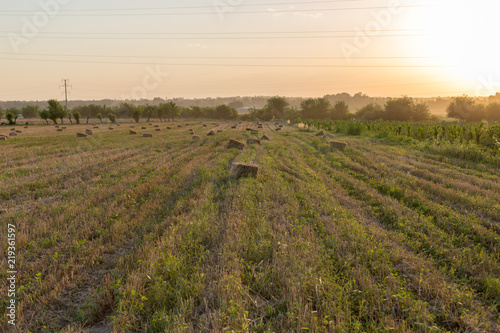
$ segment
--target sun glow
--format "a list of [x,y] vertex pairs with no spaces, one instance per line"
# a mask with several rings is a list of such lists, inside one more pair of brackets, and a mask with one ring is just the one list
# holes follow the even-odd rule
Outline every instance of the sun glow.
[[427,30],[430,36],[422,39],[420,47],[429,55],[436,57],[434,65],[443,66],[452,66],[445,70],[458,80],[467,81],[471,83],[472,94],[481,95],[487,95],[500,90],[500,44],[497,39],[500,31],[500,22],[497,17],[500,10],[500,4],[492,1],[478,1],[456,0],[442,3],[443,5],[434,7],[430,10],[420,11],[417,19],[415,16],[415,22]]

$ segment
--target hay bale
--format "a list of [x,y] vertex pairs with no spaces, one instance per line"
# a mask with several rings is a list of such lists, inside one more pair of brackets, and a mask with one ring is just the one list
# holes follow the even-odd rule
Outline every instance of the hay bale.
[[248,145],[255,144],[259,144],[260,146],[261,142],[259,139],[255,138],[249,138],[247,139],[247,143]]
[[150,123],[149,122],[149,126],[152,126],[154,124]]
[[230,171],[230,177],[233,178],[238,179],[244,177],[250,177],[257,178],[259,171],[259,166],[255,165],[242,163],[238,162],[233,162]]
[[141,127],[141,129],[146,130],[144,129],[148,129],[145,127]]
[[176,127],[180,128],[183,126],[179,125]]
[[170,130],[171,128],[172,127],[167,127],[167,130]]
[[227,144],[227,149],[236,148],[240,150],[244,149],[247,146],[244,143],[234,139],[230,139],[228,145]]
[[17,133],[16,132],[12,132],[8,135],[11,136],[17,136]]
[[20,130],[16,130],[16,133],[22,133],[22,131]]
[[236,129],[238,127],[235,125],[230,127],[233,129]]
[[207,125],[205,124],[203,124],[203,127],[207,127]]
[[93,135],[93,131],[88,129],[86,129],[85,134],[89,135]]
[[148,138],[152,138],[153,136],[153,134],[149,134],[145,133],[144,135],[143,133],[143,137]]
[[325,138],[333,138],[335,137],[331,134],[328,133],[323,136]]
[[158,128],[160,126],[158,125],[154,125],[155,128]]
[[219,133],[223,132],[223,130],[218,130],[217,133]]
[[263,126],[262,125],[258,125],[258,129],[263,129]]
[[8,139],[8,137],[6,136],[2,136],[4,135],[0,136],[0,141],[7,141]]
[[98,126],[94,126],[93,129],[98,129],[100,127]]
[[315,136],[324,136],[325,134],[326,133],[322,130],[318,132],[318,134],[317,132]]
[[252,131],[252,129],[250,128],[246,128],[246,131]]
[[116,126],[121,126],[121,125],[117,123]]
[[57,125],[56,124],[55,128],[59,128],[61,126]]
[[285,126],[281,124],[280,123],[279,127],[282,128]]
[[270,141],[270,139],[267,135],[263,135],[260,140],[262,141],[267,140],[265,141]]
[[62,127],[63,130],[67,129],[67,127]]
[[26,129],[27,129],[30,127],[28,126],[23,127]]
[[62,132],[64,130],[60,128],[59,129],[58,127],[57,132]]
[[275,131],[281,131],[281,128],[276,128]]
[[130,130],[129,129],[129,134],[131,135],[135,135],[138,133],[136,131]]
[[77,137],[87,137],[87,134],[83,133],[77,133]]
[[130,128],[135,128],[135,126],[130,126]]
[[107,128],[110,130],[114,130],[115,129],[111,127]]
[[330,147],[331,149],[335,149],[344,150],[344,149],[347,145],[347,143],[335,141],[330,141]]
[[154,130],[158,132],[162,130],[158,128]]
[[259,131],[257,130],[252,130],[251,133],[251,135],[258,135],[259,133]]
[[211,131],[207,134],[207,136],[211,136],[215,135],[215,133],[213,130]]
[[199,140],[200,138],[200,136],[195,135],[191,138],[194,140]]

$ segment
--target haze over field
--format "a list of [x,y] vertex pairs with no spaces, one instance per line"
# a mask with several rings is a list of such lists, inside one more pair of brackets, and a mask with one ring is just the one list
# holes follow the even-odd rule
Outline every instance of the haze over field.
[[1,2],[0,7],[0,69],[3,79],[0,83],[0,100],[44,100],[61,97],[61,78],[70,79],[72,100],[172,97],[196,98],[226,96],[280,95],[317,97],[342,92],[354,94],[360,91],[371,96],[408,96],[423,97],[461,95],[483,96],[492,95],[500,89],[500,69],[495,57],[500,51],[495,39],[500,24],[496,17],[500,4],[492,1],[381,1],[377,0],[313,1],[262,1],[258,2],[219,0],[198,1],[102,1],[41,0],[17,2]]

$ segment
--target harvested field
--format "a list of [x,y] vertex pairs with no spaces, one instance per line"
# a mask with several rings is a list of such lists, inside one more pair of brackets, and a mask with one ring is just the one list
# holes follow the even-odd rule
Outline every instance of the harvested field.
[[[499,332],[500,277],[500,173],[494,160],[475,161],[446,156],[423,145],[392,142],[370,137],[332,135],[334,140],[349,145],[345,150],[331,150],[329,140],[315,136],[316,132],[284,125],[281,133],[269,122],[258,132],[273,139],[261,145],[250,145],[244,150],[226,149],[229,139],[244,142],[252,136],[244,129],[253,125],[247,122],[232,130],[233,123],[220,123],[223,132],[213,136],[192,137],[174,122],[170,131],[157,132],[147,140],[129,134],[133,130],[96,131],[84,140],[76,137],[90,125],[70,125],[63,133],[54,131],[54,126],[33,125],[21,135],[0,142],[0,224],[5,231],[9,223],[16,227],[17,313],[19,332],[346,332]],[[233,162],[259,166],[258,177],[230,178]],[[1,315],[0,331],[9,331],[6,315]],[[0,283],[0,294],[8,295],[7,283]],[[6,231],[0,234],[0,244],[7,244]],[[7,267],[7,257],[1,256],[2,267]],[[1,312],[6,313],[6,303],[0,303]],[[194,131],[204,128],[193,124]],[[3,270],[2,282],[8,277]]]

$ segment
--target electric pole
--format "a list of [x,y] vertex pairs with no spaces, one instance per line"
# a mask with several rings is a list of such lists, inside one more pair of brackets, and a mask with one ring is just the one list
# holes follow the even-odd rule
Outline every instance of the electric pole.
[[66,111],[68,110],[67,106],[68,102],[68,97],[67,99],[68,91],[68,87],[72,88],[71,87],[68,83],[69,80],[67,79],[62,79],[63,86],[62,84],[61,87],[64,87],[65,101],[65,105]]

